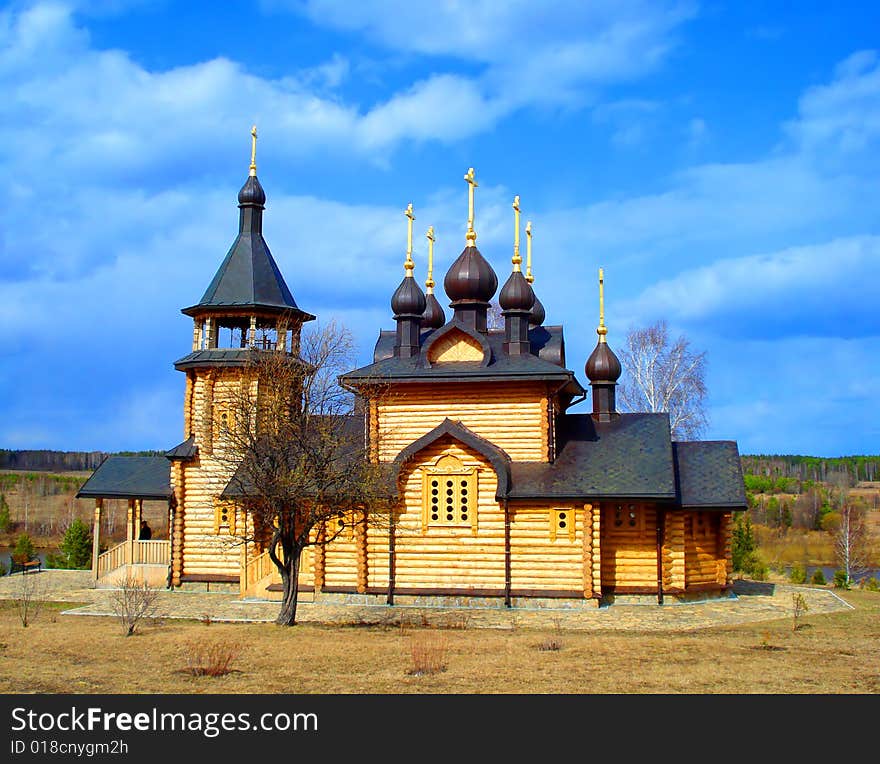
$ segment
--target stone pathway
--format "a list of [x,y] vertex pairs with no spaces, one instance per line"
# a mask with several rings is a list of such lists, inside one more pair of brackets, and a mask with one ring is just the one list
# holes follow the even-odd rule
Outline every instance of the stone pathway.
[[[463,609],[300,602],[297,615],[299,622],[346,624],[392,624],[407,623],[480,628],[537,628],[556,627],[575,630],[612,630],[685,631],[792,617],[792,593],[802,592],[811,614],[848,610],[852,608],[831,590],[776,583],[762,583],[740,580],[735,582],[733,595],[729,598],[687,603],[669,603],[659,606],[652,602],[641,604],[621,604],[589,609],[467,608]],[[36,587],[37,595],[53,601],[88,603],[62,612],[70,615],[93,616],[112,616],[111,590],[90,588],[91,576],[89,571],[46,570],[39,573],[0,577],[0,599],[15,599],[25,582]],[[236,594],[159,590],[159,612],[163,618],[206,619],[228,622],[272,622],[278,613],[279,603],[256,600],[242,600]]]

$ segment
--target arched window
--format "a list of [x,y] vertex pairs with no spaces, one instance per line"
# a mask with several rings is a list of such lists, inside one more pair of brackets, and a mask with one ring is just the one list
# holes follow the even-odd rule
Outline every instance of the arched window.
[[477,472],[475,467],[466,467],[456,456],[444,455],[432,466],[423,471],[423,530],[433,526],[466,527],[476,529],[477,497]]

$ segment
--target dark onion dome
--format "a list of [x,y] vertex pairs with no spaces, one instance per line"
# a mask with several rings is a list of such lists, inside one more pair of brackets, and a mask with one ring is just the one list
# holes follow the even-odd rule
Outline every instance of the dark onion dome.
[[621,363],[605,341],[603,336],[600,340],[585,365],[585,373],[591,382],[616,382],[622,374]]
[[529,324],[532,326],[539,326],[543,324],[546,316],[544,307],[539,298],[535,295],[529,318]]
[[395,316],[402,316],[407,315],[420,317],[426,310],[426,299],[424,294],[413,276],[407,274],[393,294],[391,301],[391,306]]
[[499,305],[503,311],[520,311],[527,312],[531,310],[535,300],[534,292],[521,271],[512,271],[499,296]]
[[422,327],[428,329],[436,329],[445,325],[446,321],[446,317],[442,307],[432,291],[426,295],[426,308],[423,314],[421,322]]
[[250,175],[238,194],[239,205],[249,205],[264,206],[266,201],[266,195],[256,175]]
[[444,287],[448,297],[453,302],[483,302],[488,303],[494,295],[498,285],[498,279],[492,267],[483,257],[475,246],[467,246],[450,267],[444,278]]

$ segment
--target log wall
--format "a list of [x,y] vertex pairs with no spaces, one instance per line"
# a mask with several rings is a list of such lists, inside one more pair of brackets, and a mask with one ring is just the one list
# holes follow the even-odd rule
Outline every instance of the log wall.
[[684,511],[667,511],[664,526],[663,555],[663,584],[664,590],[684,590],[686,585],[685,550],[684,537],[685,515]]
[[507,452],[514,461],[548,461],[548,435],[547,392],[543,383],[509,383],[487,384],[448,383],[429,385],[404,385],[386,395],[376,406],[376,433],[379,440],[377,449],[379,461],[391,461],[405,448],[448,418],[461,421],[465,426]]
[[[583,524],[584,510],[575,504],[560,503],[556,504],[539,503],[524,505],[511,503],[511,586],[512,590],[584,592],[584,531]],[[552,517],[555,510],[566,510],[566,529],[551,534]],[[568,527],[574,529],[573,535],[567,532]]]
[[190,406],[189,419],[200,453],[194,460],[182,463],[179,477],[180,487],[175,486],[178,504],[177,510],[182,527],[175,527],[175,555],[182,550],[179,574],[173,562],[174,576],[239,576],[241,568],[241,551],[235,537],[226,532],[217,533],[215,522],[215,500],[227,485],[234,471],[234,466],[224,448],[224,443],[215,426],[215,413],[219,408],[234,411],[234,399],[240,389],[241,371],[233,369],[197,370],[193,379],[191,392],[187,391],[186,399]]
[[624,519],[622,525],[616,526],[613,519],[614,504],[602,503],[601,570],[602,589],[627,588],[657,591],[657,540],[656,533],[657,511],[653,504],[634,504],[637,520],[636,528],[629,527],[627,519],[630,503],[622,504]]
[[719,559],[718,551],[719,541],[720,518],[718,512],[687,512],[684,521],[686,580],[686,587],[714,584],[718,583]]

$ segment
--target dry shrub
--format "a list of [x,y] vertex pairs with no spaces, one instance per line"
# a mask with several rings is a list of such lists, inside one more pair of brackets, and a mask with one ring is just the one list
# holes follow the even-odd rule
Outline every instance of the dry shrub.
[[120,621],[126,636],[131,636],[142,621],[150,621],[157,616],[159,590],[129,573],[119,582],[119,588],[111,591],[110,598],[110,605],[115,615]]
[[792,593],[793,603],[793,630],[797,631],[802,624],[799,623],[800,619],[809,609],[806,601],[802,593],[798,592]]
[[563,643],[558,637],[548,637],[537,645],[537,649],[543,651],[558,651],[562,649]]
[[22,572],[18,575],[19,579],[13,593],[12,598],[22,626],[27,627],[37,616],[46,600],[46,589],[39,574]]
[[204,640],[200,639],[187,644],[184,649],[184,657],[186,665],[185,672],[193,676],[205,676],[214,677],[223,676],[233,671],[232,665],[242,651],[241,643],[222,640]]
[[411,665],[407,673],[416,676],[436,674],[446,670],[447,639],[443,634],[433,631],[414,633],[410,638],[410,647]]

